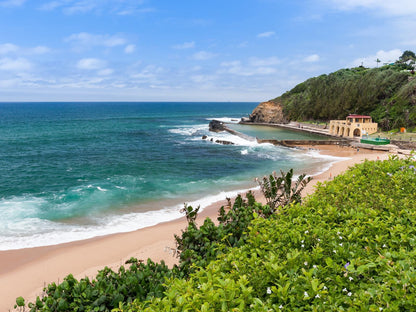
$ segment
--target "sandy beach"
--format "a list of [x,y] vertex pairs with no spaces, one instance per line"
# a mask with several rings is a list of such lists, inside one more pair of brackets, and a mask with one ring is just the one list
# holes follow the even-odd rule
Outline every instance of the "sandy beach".
[[[132,232],[110,235],[82,241],[58,245],[0,252],[0,311],[12,310],[16,297],[23,296],[26,300],[33,301],[37,295],[41,295],[43,287],[49,283],[62,281],[64,277],[71,273],[78,279],[87,276],[91,277],[95,276],[97,271],[107,266],[115,270],[132,256],[141,259],[150,258],[155,261],[163,260],[171,267],[177,260],[172,251],[175,246],[173,235],[178,234],[186,227],[185,217],[174,221],[167,222]],[[335,163],[326,171],[315,176],[305,191],[305,195],[312,193],[317,182],[322,182],[333,178],[355,164],[366,160],[383,160],[388,158],[389,153],[360,149],[360,151],[349,147],[324,145],[320,146],[302,147],[306,149],[311,148],[318,150],[323,154],[334,156],[348,157],[348,159]],[[200,214],[198,219],[201,223],[206,217],[216,219],[218,208],[226,203],[225,199],[206,208]],[[258,193],[255,199],[260,200]]]

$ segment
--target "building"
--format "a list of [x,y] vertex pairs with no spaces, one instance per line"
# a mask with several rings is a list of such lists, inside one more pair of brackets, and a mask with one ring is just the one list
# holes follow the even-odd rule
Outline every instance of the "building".
[[329,133],[335,136],[351,138],[361,138],[363,135],[375,133],[377,132],[378,127],[377,123],[373,123],[371,116],[357,115],[350,115],[344,120],[331,120],[330,122]]

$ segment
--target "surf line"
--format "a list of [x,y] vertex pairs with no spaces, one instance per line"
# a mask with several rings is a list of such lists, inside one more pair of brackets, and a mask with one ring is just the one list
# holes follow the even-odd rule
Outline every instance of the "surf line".
[[[258,139],[229,128],[227,126],[224,122],[215,119],[210,121],[209,126],[209,131],[218,133],[224,131],[225,131],[231,134],[239,137],[250,142],[258,142]],[[234,143],[229,141],[221,140],[217,140],[214,142],[226,145],[233,145]],[[207,139],[207,136],[203,136],[202,139]]]

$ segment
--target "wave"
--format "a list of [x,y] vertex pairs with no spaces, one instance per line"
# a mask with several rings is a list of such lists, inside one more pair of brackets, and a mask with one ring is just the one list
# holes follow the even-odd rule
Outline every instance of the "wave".
[[[180,204],[163,208],[158,210],[142,212],[134,212],[123,214],[116,214],[97,217],[90,219],[88,224],[84,225],[53,221],[34,217],[24,218],[14,218],[14,222],[9,222],[6,227],[1,229],[0,240],[0,251],[53,245],[83,240],[105,235],[128,232],[155,225],[161,223],[177,219],[183,216],[179,211],[184,205]],[[238,194],[247,192],[250,189],[241,189],[233,191],[223,191],[216,194],[208,195],[202,198],[188,203],[188,205],[195,207],[200,206],[201,210],[216,202],[229,198],[234,197]],[[29,203],[35,201],[32,199],[22,199],[14,198],[14,205],[18,206],[25,202]]]
[[177,126],[174,128],[168,130],[169,133],[182,135],[185,136],[201,136],[208,132],[208,126],[205,124],[201,124],[197,125],[191,125]]
[[222,118],[207,118],[205,119],[209,121],[216,120],[226,123],[232,123],[236,124],[240,122],[241,118],[224,117],[220,117]]

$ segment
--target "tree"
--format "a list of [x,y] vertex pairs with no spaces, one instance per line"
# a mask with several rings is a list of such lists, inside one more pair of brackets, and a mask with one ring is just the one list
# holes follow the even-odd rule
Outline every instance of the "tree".
[[402,55],[399,59],[400,61],[405,62],[409,60],[411,60],[416,61],[416,57],[415,53],[409,50],[405,50],[407,51],[404,51]]

